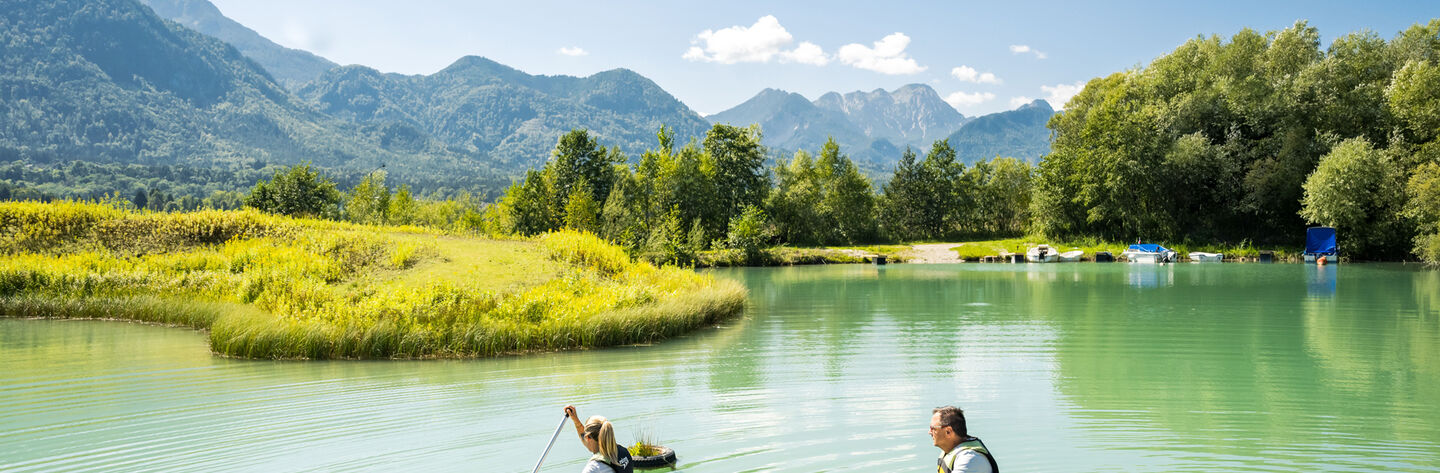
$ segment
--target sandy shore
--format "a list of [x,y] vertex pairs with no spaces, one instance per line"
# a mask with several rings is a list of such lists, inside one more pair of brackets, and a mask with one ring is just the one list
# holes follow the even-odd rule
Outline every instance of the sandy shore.
[[912,246],[913,258],[906,262],[911,263],[960,263],[961,261],[955,251],[950,249],[960,244],[956,243],[941,243],[939,244],[921,244]]

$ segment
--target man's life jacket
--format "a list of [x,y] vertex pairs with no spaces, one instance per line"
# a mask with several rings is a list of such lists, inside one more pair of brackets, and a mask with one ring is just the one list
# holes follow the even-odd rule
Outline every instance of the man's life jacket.
[[[979,438],[973,437],[966,437],[960,444],[955,447],[956,450],[970,450],[982,455],[988,462],[991,467],[993,473],[999,473],[998,466],[994,458]],[[949,456],[953,460],[958,453],[954,456],[946,455],[942,455],[937,461],[938,466],[937,473],[951,473],[955,465],[946,463],[946,457]]]
[[631,456],[629,451],[624,446],[617,444],[616,447],[616,462],[614,463],[604,462],[609,466],[617,473],[633,473],[633,467],[631,463]]

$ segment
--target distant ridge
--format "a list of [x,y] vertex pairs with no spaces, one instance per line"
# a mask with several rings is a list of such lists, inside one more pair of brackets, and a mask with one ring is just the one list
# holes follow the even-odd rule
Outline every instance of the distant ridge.
[[335,63],[309,52],[285,47],[273,42],[247,27],[225,16],[208,0],[139,0],[160,16],[178,23],[199,32],[219,39],[235,47],[244,55],[260,64],[280,84],[291,90],[298,89],[301,85],[314,79],[327,70],[337,67]]
[[655,135],[663,124],[672,127],[679,142],[704,135],[710,124],[646,77],[626,69],[603,71],[587,77],[531,75],[483,57],[468,56],[431,75],[385,74],[364,66],[347,66],[331,70],[298,91],[299,95],[327,114],[365,125],[397,123],[423,131],[462,151],[488,155],[496,166],[514,172],[542,165],[560,136],[573,128],[587,128],[607,146],[617,146],[633,157],[656,145]]
[[847,153],[872,173],[883,172],[896,162],[907,146],[922,154],[937,140],[949,139],[959,158],[969,163],[999,155],[1021,158],[1034,163],[1049,149],[1049,134],[1046,123],[1055,112],[1045,100],[1037,100],[1013,110],[972,118],[965,117],[948,104],[929,85],[910,84],[891,91],[877,89],[869,92],[827,93],[812,102],[798,94],[769,88],[735,107],[707,117],[712,122],[743,126],[759,123],[764,133],[764,143],[781,156],[799,149],[816,151],[831,136],[842,145]]
[[1037,99],[1014,110],[984,115],[969,122],[948,137],[950,145],[957,150],[957,158],[968,164],[998,156],[1014,157],[1036,164],[1050,149],[1049,141],[1050,131],[1046,126],[1050,118],[1056,113],[1046,100]]

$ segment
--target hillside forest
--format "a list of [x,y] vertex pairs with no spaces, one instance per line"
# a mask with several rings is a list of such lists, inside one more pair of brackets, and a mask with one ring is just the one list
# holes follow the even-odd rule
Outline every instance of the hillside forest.
[[[144,193],[108,197],[155,210],[244,204],[269,211],[358,221],[429,225],[500,234],[532,235],[563,228],[591,231],[655,261],[690,263],[699,251],[721,247],[751,251],[771,245],[830,245],[1028,235],[1044,238],[1294,244],[1307,225],[1332,225],[1341,231],[1343,253],[1358,260],[1440,259],[1440,19],[1410,27],[1387,40],[1370,31],[1347,33],[1322,49],[1318,30],[1301,21],[1286,29],[1263,33],[1247,29],[1228,37],[1196,37],[1147,65],[1094,79],[1049,122],[1051,149],[1035,167],[1020,159],[998,157],[966,165],[947,140],[936,141],[927,149],[905,149],[882,186],[865,176],[835,140],[776,161],[762,143],[762,129],[715,124],[701,137],[678,143],[672,130],[660,126],[654,146],[634,158],[580,127],[560,136],[543,167],[527,171],[490,204],[483,196],[452,192],[445,198],[419,198],[406,186],[390,189],[383,169],[369,173],[344,190],[307,165],[250,171],[225,178],[234,182],[260,174],[269,176],[247,192],[219,191],[205,198]],[[0,198],[46,198],[43,188],[0,186]],[[164,170],[133,165],[124,169],[130,179],[163,179]],[[0,178],[30,171],[11,166]]]

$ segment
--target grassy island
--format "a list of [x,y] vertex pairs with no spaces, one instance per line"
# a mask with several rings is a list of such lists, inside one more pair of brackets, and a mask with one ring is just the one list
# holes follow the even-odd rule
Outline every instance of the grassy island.
[[743,310],[746,291],[738,284],[682,269],[632,261],[622,249],[586,233],[562,231],[522,240],[492,240],[412,227],[376,226],[283,217],[252,211],[207,210],[184,213],[137,212],[103,204],[0,202],[0,316],[121,319],[208,329],[212,351],[225,356],[280,359],[474,357],[533,351],[608,346],[655,341],[735,316]]

